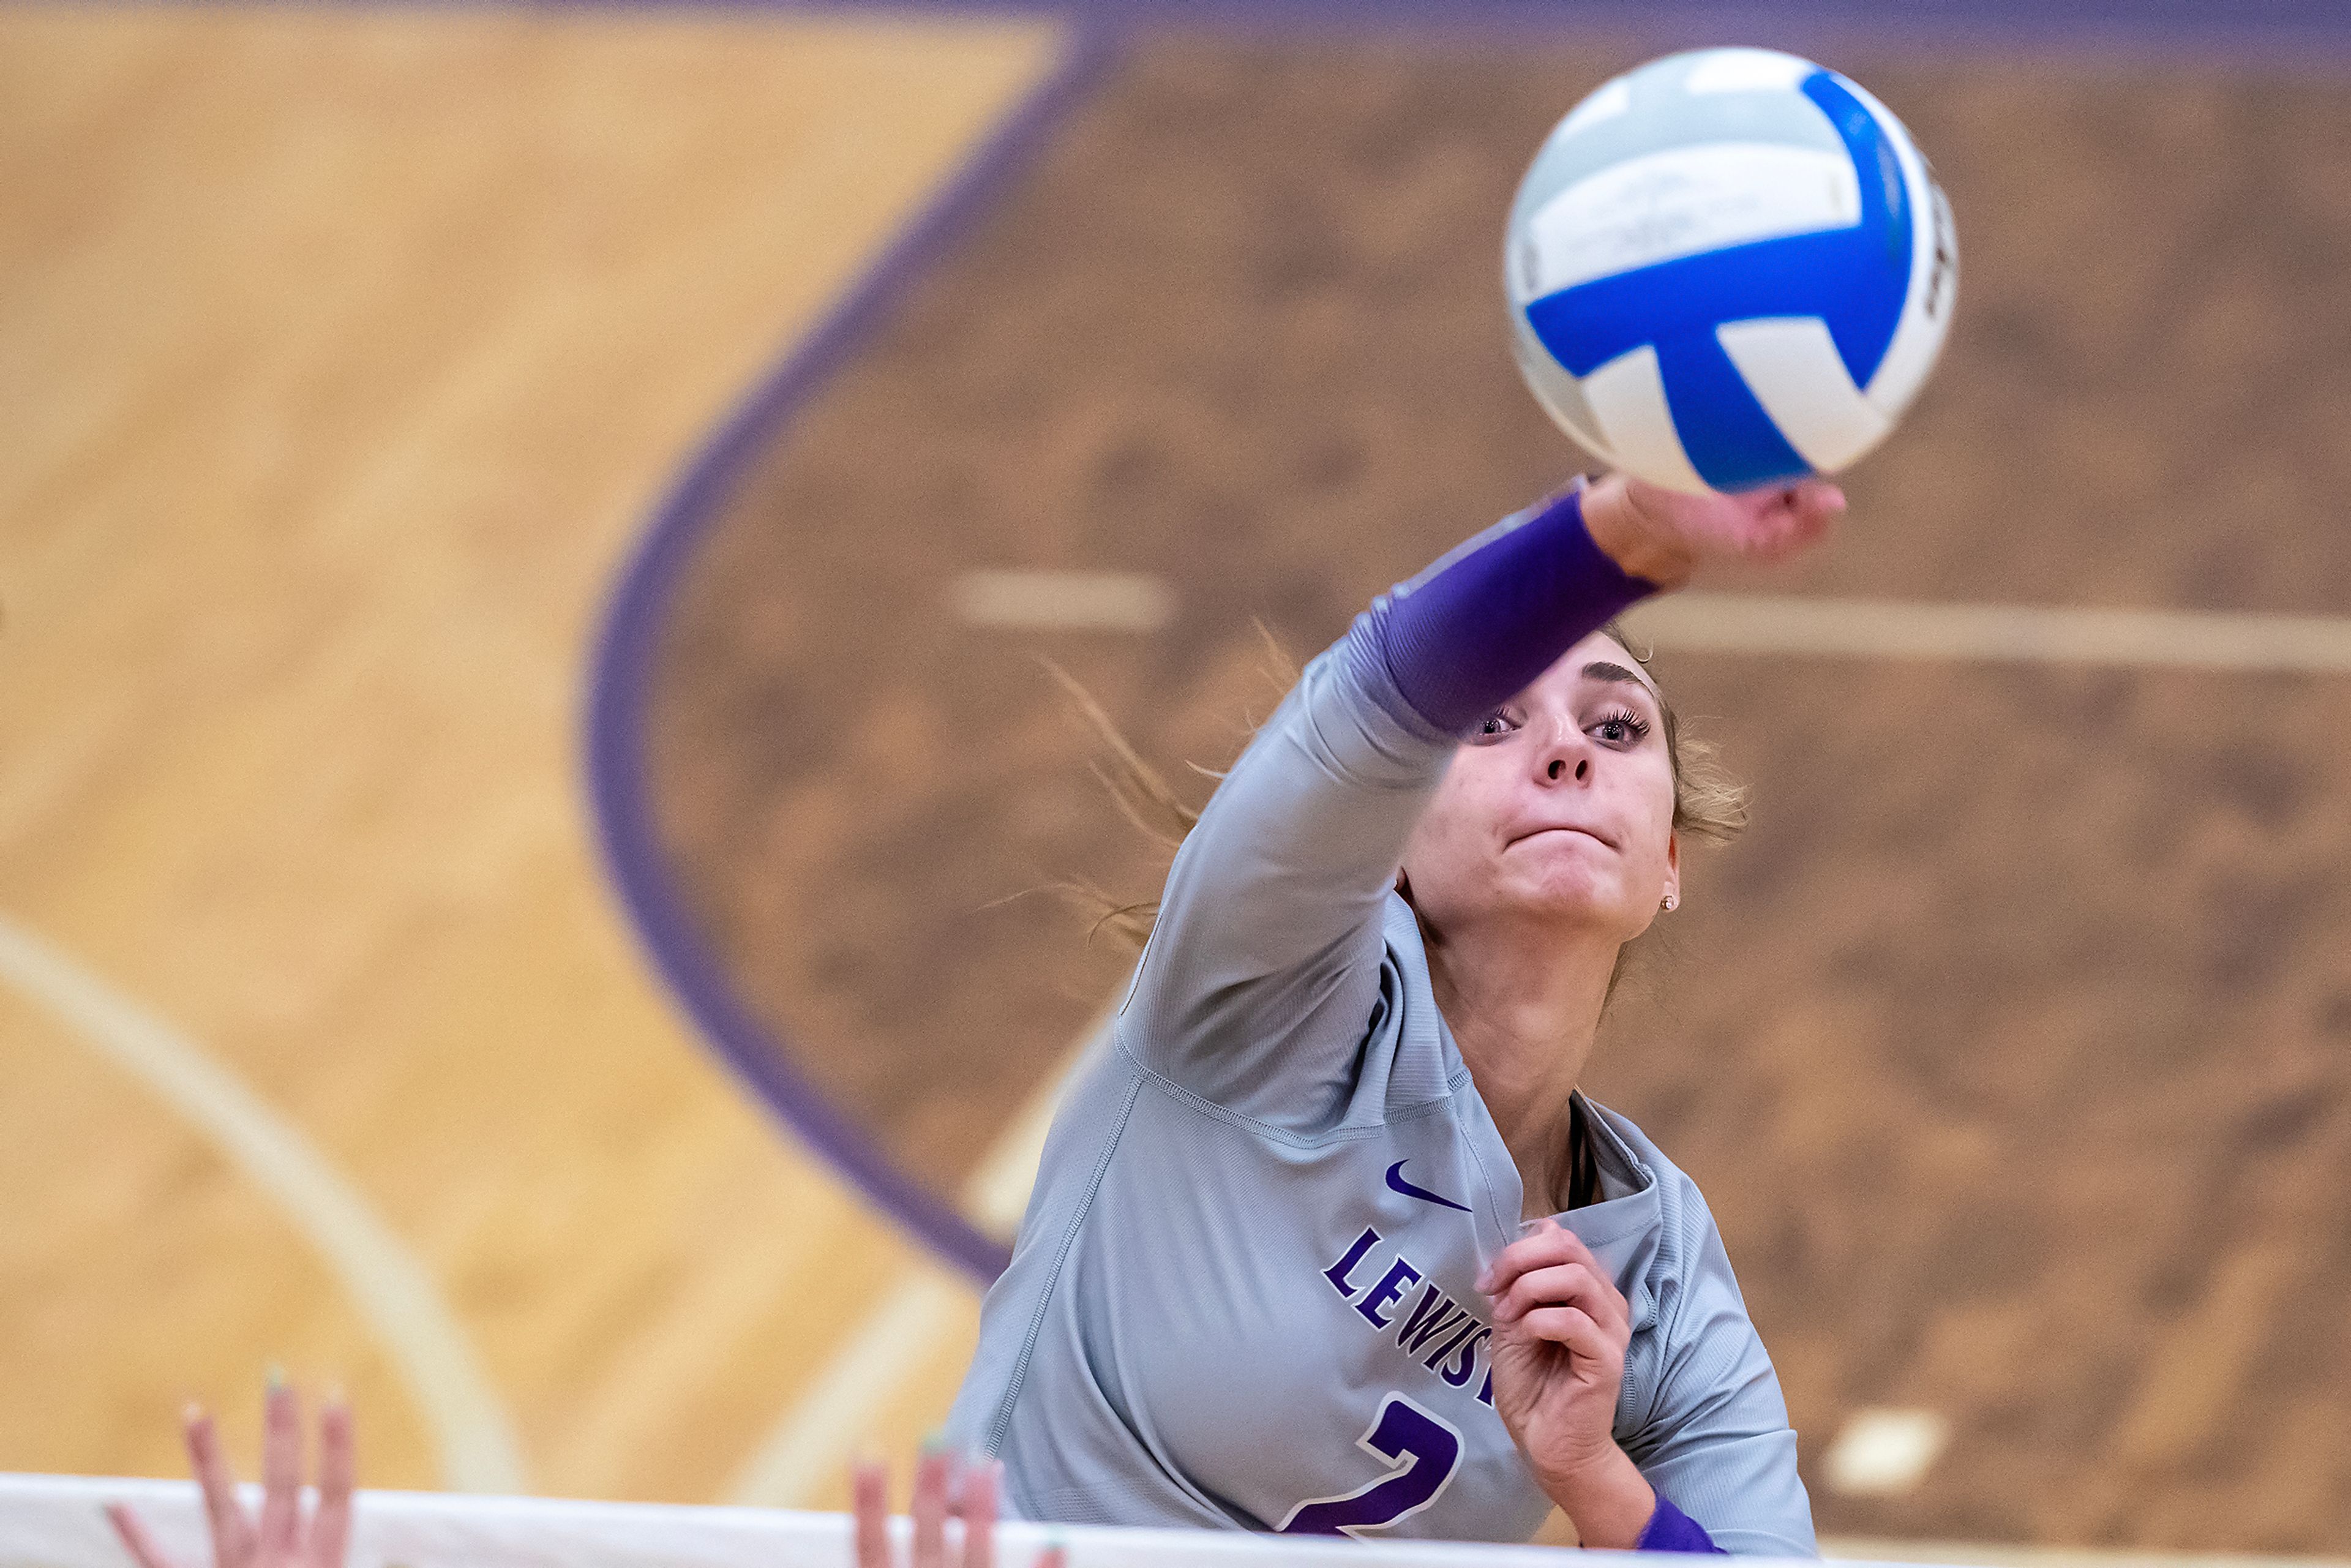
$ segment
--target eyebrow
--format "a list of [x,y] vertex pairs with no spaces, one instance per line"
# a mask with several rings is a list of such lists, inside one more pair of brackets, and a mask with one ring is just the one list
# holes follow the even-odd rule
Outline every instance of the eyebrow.
[[1609,661],[1595,661],[1583,666],[1581,673],[1584,678],[1613,683],[1629,683],[1641,686],[1654,695],[1657,695],[1655,686],[1643,675],[1623,665]]

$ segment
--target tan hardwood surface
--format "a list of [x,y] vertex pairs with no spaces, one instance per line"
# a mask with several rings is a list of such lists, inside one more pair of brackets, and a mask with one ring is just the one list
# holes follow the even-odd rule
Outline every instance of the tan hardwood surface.
[[[308,1139],[423,1266],[512,1424],[533,1490],[710,1501],[877,1298],[916,1268],[904,1243],[761,1119],[659,994],[597,864],[580,779],[579,714],[601,596],[636,532],[699,441],[1053,60],[1056,38],[1034,25],[518,10],[103,7],[0,11],[0,915],[167,1026]],[[407,1379],[277,1198],[54,1009],[0,988],[0,1469],[179,1474],[173,1413],[191,1396],[219,1405],[247,1462],[264,1368],[344,1385],[360,1404],[366,1483],[434,1487],[445,1472]],[[875,1428],[891,1444],[936,1416],[944,1373]]]

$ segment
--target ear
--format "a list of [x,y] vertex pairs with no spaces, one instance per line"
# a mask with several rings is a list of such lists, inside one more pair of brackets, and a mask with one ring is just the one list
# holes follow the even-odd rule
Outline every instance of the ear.
[[1667,872],[1662,894],[1678,898],[1679,879],[1678,860],[1678,831],[1671,831],[1668,836],[1667,854]]

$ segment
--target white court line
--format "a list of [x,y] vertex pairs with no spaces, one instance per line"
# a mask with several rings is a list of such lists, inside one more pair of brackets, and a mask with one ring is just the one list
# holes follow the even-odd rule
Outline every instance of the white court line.
[[[746,1506],[803,1508],[861,1446],[866,1419],[901,1390],[923,1362],[923,1350],[954,1331],[970,1299],[970,1285],[925,1260],[883,1301],[755,1450],[727,1488],[726,1501]],[[1010,1236],[1026,1206],[1053,1115],[1110,1015],[1106,1009],[1082,1032],[1068,1061],[1029,1101],[965,1186],[965,1209],[990,1235]]]
[[2150,1550],[2044,1547],[1857,1537],[1823,1537],[1819,1542],[1824,1559],[1889,1563],[1969,1564],[1976,1568],[2351,1568],[2346,1560],[2308,1556],[2184,1552]]
[[455,1316],[440,1298],[427,1272],[362,1197],[298,1130],[193,1042],[5,916],[0,916],[0,977],[144,1084],[216,1145],[274,1202],[322,1257],[402,1373],[439,1451],[444,1484],[452,1490],[517,1493],[527,1490],[526,1470],[511,1424]]
[[1831,1490],[1852,1496],[1895,1496],[1915,1490],[1949,1443],[1949,1424],[1940,1414],[1924,1409],[1869,1408],[1855,1412],[1831,1443],[1822,1461],[1823,1477]]
[[[1696,652],[2121,665],[2195,670],[2351,673],[2351,620],[2261,614],[1684,593],[1651,601],[1628,613],[1631,629],[1666,649]],[[854,1450],[862,1416],[904,1385],[918,1358],[906,1352],[952,1330],[964,1298],[934,1269],[897,1287],[778,1426],[738,1475],[728,1495],[739,1503],[792,1507],[808,1500]],[[1151,630],[1165,616],[1152,607],[1155,580],[1112,573],[974,572],[959,579],[951,594],[965,619],[982,625]],[[1025,1202],[1043,1135],[1066,1075],[1036,1099],[971,1184],[967,1203],[993,1230],[1008,1231]]]
[[1666,649],[1696,652],[2120,665],[2213,671],[2285,671],[2326,674],[2351,673],[2351,619],[2271,614],[1687,593],[1653,600],[1627,612],[1629,627]]
[[949,601],[956,615],[968,625],[999,630],[1097,631],[1146,633],[1162,628],[1175,614],[1176,596],[1163,579],[1146,574],[1119,571],[1042,570],[979,570],[963,573],[950,585]]

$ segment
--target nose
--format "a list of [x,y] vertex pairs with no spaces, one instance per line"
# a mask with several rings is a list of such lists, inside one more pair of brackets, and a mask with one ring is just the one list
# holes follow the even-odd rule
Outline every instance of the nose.
[[1583,783],[1589,779],[1592,765],[1590,749],[1582,732],[1571,724],[1563,724],[1554,730],[1549,741],[1535,758],[1541,779],[1552,783],[1569,781]]

